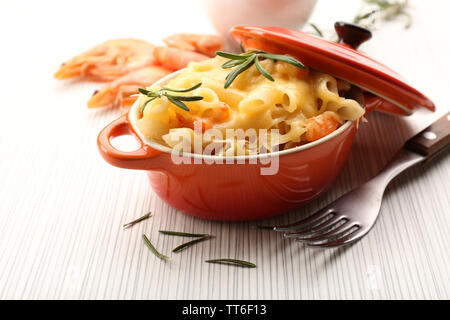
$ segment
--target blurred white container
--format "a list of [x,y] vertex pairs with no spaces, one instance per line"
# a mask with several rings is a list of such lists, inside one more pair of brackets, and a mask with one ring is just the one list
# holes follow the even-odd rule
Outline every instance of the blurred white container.
[[317,0],[203,0],[206,12],[216,30],[226,39],[227,50],[236,49],[236,42],[230,36],[228,32],[232,26],[239,25],[272,26],[284,27],[291,29],[300,29],[308,20],[316,4]]

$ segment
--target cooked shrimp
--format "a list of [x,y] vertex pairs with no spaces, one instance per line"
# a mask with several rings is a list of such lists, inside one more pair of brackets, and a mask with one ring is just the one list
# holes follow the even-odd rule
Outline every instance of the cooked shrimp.
[[222,38],[216,35],[185,34],[175,34],[168,37],[163,40],[169,47],[177,48],[188,51],[196,51],[200,53],[204,54],[210,57],[214,57],[216,52],[223,48],[223,42]]
[[178,70],[187,67],[188,63],[192,61],[196,62],[204,60],[209,59],[209,57],[205,55],[200,53],[183,50],[178,48],[166,47],[155,47],[154,52],[155,61],[164,67],[174,70]]
[[117,39],[107,41],[94,47],[89,50],[74,57],[63,64],[54,76],[58,79],[64,79],[76,77],[88,77],[94,80],[98,80],[107,81],[114,80],[132,71],[152,65],[154,61],[153,51],[154,47],[152,44],[141,40],[131,39]]
[[196,126],[196,124],[201,126],[202,133],[206,130],[210,129],[215,125],[213,124],[221,123],[229,119],[230,115],[230,110],[227,104],[223,103],[219,108],[210,109],[206,112],[200,116],[201,115],[185,115],[177,114],[176,117],[179,126],[194,129]]
[[331,133],[337,129],[340,125],[340,121],[338,116],[335,112],[329,111],[324,112],[324,113],[312,118],[307,119],[306,131],[305,136],[307,141],[311,142],[319,139]]
[[163,67],[155,66],[149,67],[134,71],[106,85],[99,91],[95,92],[88,102],[88,107],[93,108],[111,106],[131,105],[136,99],[136,97],[129,97],[132,95],[138,93],[138,88],[150,86],[153,83],[171,72]]

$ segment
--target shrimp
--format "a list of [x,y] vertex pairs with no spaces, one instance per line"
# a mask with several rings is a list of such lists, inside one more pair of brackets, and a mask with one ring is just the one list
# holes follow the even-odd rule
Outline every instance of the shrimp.
[[222,49],[223,45],[223,41],[221,37],[216,35],[210,35],[188,34],[175,34],[168,37],[163,40],[169,47],[177,48],[188,51],[195,51],[206,55],[213,58],[218,50]]
[[153,66],[134,71],[106,85],[100,90],[95,92],[88,102],[88,107],[93,108],[111,106],[131,105],[136,99],[135,97],[131,97],[131,95],[138,93],[138,88],[142,87],[146,87],[170,73],[171,71],[159,66]]
[[214,124],[221,123],[229,119],[230,115],[230,110],[227,104],[223,103],[223,104],[216,108],[210,109],[202,115],[187,115],[177,114],[176,119],[178,123],[181,127],[185,127],[190,128],[194,130],[197,125],[201,128],[201,132],[205,132],[207,130],[213,128]]
[[209,57],[205,55],[200,53],[183,50],[178,48],[166,47],[156,47],[153,52],[154,53],[155,61],[164,67],[174,70],[178,70],[186,67],[189,62],[198,62],[204,60],[209,59]]
[[154,64],[154,58],[153,53],[154,45],[144,41],[135,39],[117,39],[107,41],[94,47],[89,50],[74,57],[63,64],[54,76],[58,79],[64,79],[76,77],[85,78],[91,78],[92,80],[111,81],[116,79],[132,71],[146,67]]
[[329,111],[324,112],[324,113],[312,118],[307,119],[306,131],[305,136],[306,140],[310,142],[317,140],[331,133],[337,129],[341,123],[338,116],[335,112]]

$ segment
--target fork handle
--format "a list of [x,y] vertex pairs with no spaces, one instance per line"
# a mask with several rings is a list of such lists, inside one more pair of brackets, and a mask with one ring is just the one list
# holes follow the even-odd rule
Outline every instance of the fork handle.
[[416,164],[430,159],[444,149],[450,144],[450,112],[449,112],[424,130],[406,142],[404,147],[397,154],[377,176],[366,182],[367,185],[376,186],[384,190],[391,180],[408,168]]
[[450,143],[450,111],[448,113],[432,124],[427,128],[406,142],[404,147],[409,150],[420,154],[426,157],[428,160],[433,157],[439,152],[445,149]]

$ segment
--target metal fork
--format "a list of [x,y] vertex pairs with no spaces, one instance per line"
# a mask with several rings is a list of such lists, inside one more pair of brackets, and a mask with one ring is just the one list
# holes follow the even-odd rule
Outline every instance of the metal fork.
[[311,247],[333,248],[348,245],[360,239],[369,232],[376,222],[380,210],[383,194],[390,181],[400,173],[410,167],[430,157],[448,146],[450,138],[450,115],[447,114],[428,128],[409,140],[388,165],[376,176],[367,182],[334,201],[329,205],[307,218],[289,225],[277,226],[273,230],[285,232],[285,237],[292,238]]

